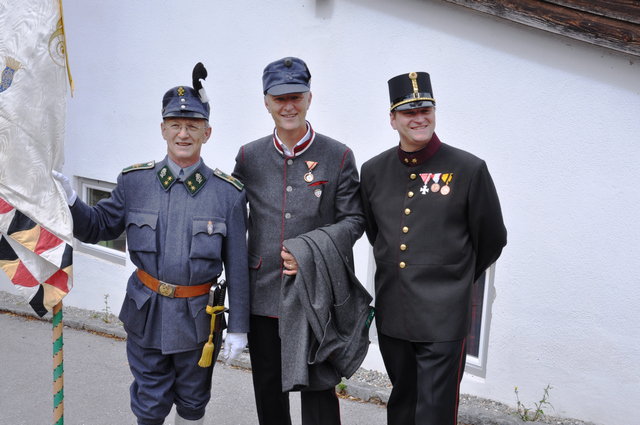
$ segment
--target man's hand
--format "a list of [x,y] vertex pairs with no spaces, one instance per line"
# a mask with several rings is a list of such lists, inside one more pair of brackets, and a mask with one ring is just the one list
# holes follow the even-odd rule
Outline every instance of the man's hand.
[[223,356],[224,360],[227,364],[232,360],[234,360],[238,358],[246,346],[247,344],[247,333],[231,333],[227,332],[226,339],[225,339]]
[[68,205],[72,206],[75,202],[77,198],[77,194],[73,189],[69,180],[65,175],[54,170],[52,170],[52,174],[54,178],[60,182],[65,192]]
[[296,275],[297,273],[298,264],[292,254],[283,247],[281,253],[281,257],[283,260],[284,268],[285,266],[284,274],[289,275]]

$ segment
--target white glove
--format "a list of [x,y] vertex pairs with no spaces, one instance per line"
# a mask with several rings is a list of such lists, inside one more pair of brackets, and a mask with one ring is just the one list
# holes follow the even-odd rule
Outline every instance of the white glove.
[[73,189],[69,180],[65,175],[54,170],[52,170],[52,174],[54,178],[60,182],[65,192],[67,200],[68,205],[72,206],[75,202],[77,198],[77,194]]
[[238,358],[246,346],[248,341],[247,333],[231,333],[227,332],[226,339],[225,338],[223,357],[227,365],[229,362]]

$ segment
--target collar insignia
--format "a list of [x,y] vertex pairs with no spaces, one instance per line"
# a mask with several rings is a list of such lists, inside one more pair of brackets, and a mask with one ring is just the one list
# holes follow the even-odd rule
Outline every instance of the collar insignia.
[[160,182],[164,190],[166,191],[174,184],[176,180],[167,164],[160,169],[157,174]]
[[187,189],[193,197],[204,185],[207,180],[202,173],[197,169],[191,176],[186,179],[184,183]]

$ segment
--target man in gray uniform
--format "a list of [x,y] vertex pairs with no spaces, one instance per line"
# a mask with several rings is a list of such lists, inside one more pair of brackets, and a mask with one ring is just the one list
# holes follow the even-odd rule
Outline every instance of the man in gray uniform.
[[[241,147],[236,159],[236,165],[233,175],[244,183],[250,208],[248,229],[251,296],[251,331],[249,335],[249,346],[258,416],[261,425],[290,425],[289,394],[283,392],[281,358],[281,337],[296,338],[296,335],[279,335],[279,298],[283,274],[296,274],[297,264],[293,256],[283,250],[283,241],[327,225],[336,226],[349,238],[352,246],[364,231],[364,218],[358,193],[358,172],[352,151],[342,143],[315,132],[305,118],[311,101],[309,69],[301,59],[290,57],[268,64],[263,73],[264,102],[275,123],[275,130],[267,136]],[[328,385],[309,386],[301,395],[303,425],[332,425],[340,423],[339,405],[334,386],[340,380]]]
[[400,425],[422,424],[435,425],[456,425],[459,391],[466,358],[465,338],[470,332],[473,283],[499,257],[506,242],[506,231],[496,190],[485,162],[471,154],[442,143],[435,133],[435,104],[429,74],[422,72],[412,72],[389,79],[391,107],[391,125],[399,133],[400,143],[366,162],[362,167],[361,195],[367,220],[367,236],[372,245],[377,267],[375,279],[377,323],[380,350],[393,386],[388,405],[388,423]]
[[[140,424],[162,424],[175,403],[177,411],[175,424],[203,424],[206,404],[210,401],[211,376],[221,343],[221,329],[210,338],[211,318],[207,311],[210,289],[224,269],[228,288],[230,308],[227,342],[233,357],[237,357],[246,344],[246,334],[249,330],[249,294],[246,237],[246,199],[242,185],[220,171],[209,169],[200,157],[201,146],[210,138],[209,105],[199,80],[206,77],[206,71],[199,63],[194,70],[194,88],[183,86],[174,87],[164,95],[161,130],[168,147],[167,156],[157,164],[153,161],[125,168],[117,179],[117,186],[109,197],[91,208],[79,199],[64,176],[57,174],[66,190],[74,222],[74,237],[88,243],[115,239],[125,231],[131,260],[138,268],[130,277],[120,315],[127,333],[127,354],[134,381],[131,387],[131,407]],[[208,348],[215,351],[204,361],[203,348],[209,339]]]

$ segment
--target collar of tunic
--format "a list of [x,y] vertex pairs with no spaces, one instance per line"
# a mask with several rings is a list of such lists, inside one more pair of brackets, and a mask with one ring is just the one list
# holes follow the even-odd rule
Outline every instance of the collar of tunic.
[[172,159],[167,156],[167,164],[174,176],[179,176],[180,170],[182,170],[184,176],[189,176],[195,171],[200,168],[202,162],[201,158],[194,164],[185,168],[180,167],[179,165],[175,163]]
[[293,154],[285,144],[281,142],[279,138],[275,128],[273,134],[274,146],[281,154],[287,157],[293,157],[299,155],[308,149],[311,145],[315,137],[315,134],[309,122],[307,120],[307,132],[302,138],[294,147]]
[[425,147],[415,152],[407,152],[401,149],[400,143],[398,146],[397,150],[399,159],[405,166],[412,167],[421,165],[435,155],[441,145],[441,142],[435,133],[434,133],[431,139]]
[[[192,196],[194,196],[205,184],[207,180],[204,175],[200,170],[200,166],[202,165],[202,159],[198,163],[184,169],[185,173],[188,177],[181,181]],[[158,170],[157,175],[162,188],[167,192],[173,185],[177,179],[172,171],[170,159],[168,159],[166,164]],[[196,170],[190,174],[187,173],[196,167]]]

